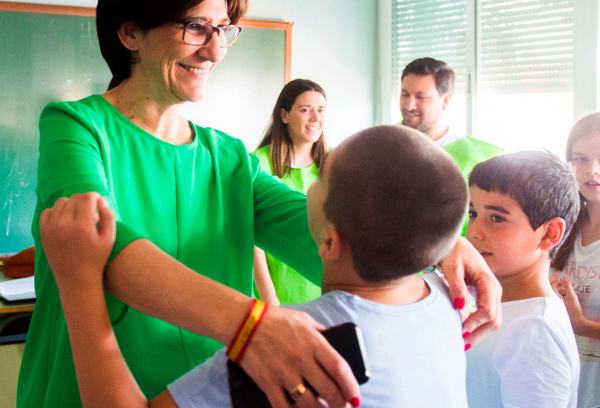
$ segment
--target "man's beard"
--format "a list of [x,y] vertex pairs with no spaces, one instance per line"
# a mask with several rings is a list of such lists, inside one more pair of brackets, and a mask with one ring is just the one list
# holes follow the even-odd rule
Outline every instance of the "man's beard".
[[[423,133],[427,134],[428,130],[429,132],[436,122],[436,118],[430,118],[430,119],[426,121],[422,120],[414,127],[413,128],[422,132]],[[421,119],[423,119],[423,117],[421,114]],[[404,120],[404,115],[403,117],[403,122]]]

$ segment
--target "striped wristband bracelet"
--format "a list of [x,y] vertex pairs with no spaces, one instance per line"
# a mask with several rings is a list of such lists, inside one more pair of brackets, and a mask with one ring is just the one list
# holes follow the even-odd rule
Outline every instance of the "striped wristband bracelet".
[[241,361],[250,341],[263,318],[268,308],[268,305],[258,299],[254,299],[243,322],[240,326],[228,348],[227,355],[229,359],[239,365],[240,361]]

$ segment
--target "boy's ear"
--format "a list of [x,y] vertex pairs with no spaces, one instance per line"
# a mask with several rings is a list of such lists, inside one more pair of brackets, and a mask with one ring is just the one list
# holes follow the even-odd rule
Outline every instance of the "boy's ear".
[[120,26],[118,30],[118,34],[119,38],[124,46],[128,49],[132,51],[138,50],[138,36],[140,32],[132,21],[127,22],[123,22]]
[[342,250],[342,238],[340,235],[338,230],[330,223],[328,229],[319,247],[319,255],[323,260],[332,261],[338,260],[340,258]]
[[540,244],[540,249],[545,250],[549,250],[559,244],[564,234],[566,225],[564,220],[560,217],[556,217],[549,220],[544,223],[543,227],[545,227],[545,233],[542,238]]

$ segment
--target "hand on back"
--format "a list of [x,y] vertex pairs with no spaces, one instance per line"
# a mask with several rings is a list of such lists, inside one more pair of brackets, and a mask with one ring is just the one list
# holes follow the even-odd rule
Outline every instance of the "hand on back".
[[[355,407],[360,405],[360,391],[350,367],[318,331],[326,329],[305,313],[277,307],[270,307],[254,336],[240,364],[265,393],[273,407],[291,407],[284,394],[285,389],[292,395],[295,388],[302,384],[309,384],[330,407],[335,408],[350,407],[349,400]],[[322,407],[321,401],[306,386],[306,391],[295,399],[295,406],[303,408]]]
[[[498,329],[502,322],[502,310],[501,305],[502,287],[489,268],[485,261],[473,246],[465,239],[460,237],[451,253],[443,260],[443,268],[444,276],[449,285],[450,294],[456,308],[463,312],[463,318],[468,315],[463,324],[463,334],[466,344],[466,349],[479,342],[489,333]],[[465,301],[470,298],[466,284],[474,286],[477,292],[478,310],[468,316],[469,303]]]

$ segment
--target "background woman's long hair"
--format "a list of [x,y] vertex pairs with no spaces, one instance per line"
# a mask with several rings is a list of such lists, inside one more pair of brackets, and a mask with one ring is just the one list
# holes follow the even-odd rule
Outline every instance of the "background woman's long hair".
[[[560,271],[564,269],[567,263],[569,257],[573,250],[577,237],[581,230],[582,225],[590,218],[586,206],[585,198],[580,194],[580,211],[577,219],[569,235],[558,251],[551,265],[553,269]],[[596,112],[588,115],[577,121],[570,132],[567,142],[566,151],[566,158],[567,162],[572,163],[572,150],[575,143],[580,140],[590,136],[600,137],[600,112]]]
[[[321,93],[326,100],[325,91],[316,83],[312,81],[304,79],[296,79],[285,85],[280,94],[277,100],[273,110],[269,125],[258,148],[270,145],[270,153],[272,168],[272,174],[282,177],[290,174],[294,156],[294,151],[293,142],[289,134],[287,125],[282,120],[281,110],[290,111],[298,96],[307,91],[315,91]],[[317,167],[320,167],[327,151],[324,131],[320,137],[312,146],[311,153],[312,158]]]

